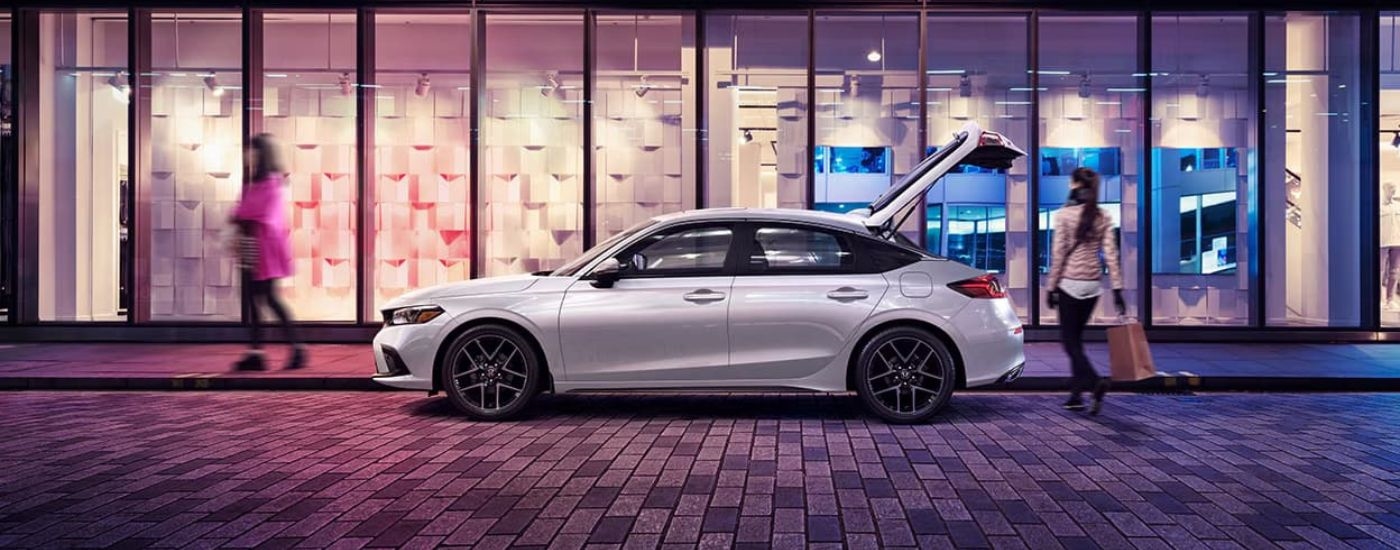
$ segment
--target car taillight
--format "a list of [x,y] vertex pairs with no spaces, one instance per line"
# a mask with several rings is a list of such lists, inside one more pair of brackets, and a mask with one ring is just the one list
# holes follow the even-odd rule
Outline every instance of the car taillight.
[[990,273],[976,277],[951,283],[947,286],[959,293],[974,299],[995,299],[1007,297],[1005,289],[997,278]]

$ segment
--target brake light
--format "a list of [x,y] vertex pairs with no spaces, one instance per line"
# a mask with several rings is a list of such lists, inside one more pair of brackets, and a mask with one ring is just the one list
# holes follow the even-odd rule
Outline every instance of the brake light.
[[968,297],[976,299],[997,299],[1007,297],[1006,290],[997,278],[991,273],[972,278],[951,283],[947,286],[955,291]]
[[979,139],[979,146],[1005,146],[1005,138],[999,134],[992,132],[983,132]]

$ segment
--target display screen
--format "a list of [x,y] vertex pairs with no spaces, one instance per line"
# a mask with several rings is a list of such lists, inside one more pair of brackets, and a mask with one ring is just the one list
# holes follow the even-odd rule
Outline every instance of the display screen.
[[1180,171],[1185,172],[1193,172],[1199,170],[1209,170],[1227,168],[1238,168],[1238,151],[1233,148],[1208,148],[1206,149],[1191,149],[1185,150],[1180,158]]
[[819,146],[814,152],[814,170],[818,173],[849,174],[889,174],[888,157],[888,147],[853,147]]
[[1102,176],[1116,176],[1121,175],[1121,153],[1119,148],[1062,148],[1048,147],[1041,150],[1041,174],[1052,176],[1070,176],[1078,167],[1086,167],[1094,170]]

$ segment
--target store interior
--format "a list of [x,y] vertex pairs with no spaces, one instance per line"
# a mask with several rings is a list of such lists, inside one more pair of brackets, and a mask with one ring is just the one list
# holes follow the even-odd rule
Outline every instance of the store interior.
[[[487,13],[480,29],[471,13],[376,13],[374,75],[358,75],[354,12],[265,12],[259,124],[285,145],[297,275],[285,283],[285,294],[300,318],[313,321],[373,319],[378,306],[408,290],[471,277],[549,270],[640,220],[698,206],[807,207],[841,213],[862,207],[969,120],[1003,133],[1022,145],[1038,139],[1038,155],[1003,171],[963,170],[945,177],[903,229],[934,253],[1000,274],[1024,320],[1054,325],[1056,312],[1042,302],[1035,320],[1030,309],[1048,271],[1051,218],[1065,201],[1073,168],[1091,166],[1103,175],[1100,201],[1115,222],[1131,318],[1149,292],[1153,325],[1354,325],[1360,323],[1360,230],[1353,214],[1360,204],[1359,130],[1359,16],[1291,13],[1265,16],[1264,78],[1251,77],[1249,15],[1153,15],[1151,69],[1140,68],[1137,16],[1042,14],[1035,44],[1025,14],[930,15],[921,31],[916,13],[821,14],[794,13],[704,14],[704,76],[697,74],[696,14],[596,14],[592,63],[585,63],[584,16]],[[239,280],[220,237],[242,181],[242,34],[238,12],[156,12],[152,21],[151,164],[142,176],[150,223],[146,235],[132,235],[126,147],[130,96],[126,12],[41,14],[40,320],[117,322],[129,314],[130,238],[148,238],[149,320],[229,322],[240,319]],[[1400,183],[1400,83],[1393,53],[1396,17],[1384,16],[1381,35],[1381,183]],[[359,193],[356,94],[373,90],[371,172]],[[1382,215],[1380,296],[1385,306],[1390,249],[1400,270],[1400,221],[1391,240]],[[585,152],[585,67],[592,67],[592,148]],[[475,82],[481,84],[480,148],[473,152],[470,137]],[[1118,316],[1104,300],[1094,322],[1114,323]],[[1381,320],[1400,325],[1400,297]],[[1264,236],[1253,234],[1260,209],[1269,212]],[[476,44],[484,42],[479,79],[472,75]],[[584,181],[584,155],[593,158],[593,181]],[[584,208],[591,208],[593,234],[585,237]],[[920,31],[929,45],[920,68]],[[1259,121],[1260,85],[1268,114]],[[1268,150],[1257,148],[1261,124]],[[1031,169],[1040,183],[1032,198]]]

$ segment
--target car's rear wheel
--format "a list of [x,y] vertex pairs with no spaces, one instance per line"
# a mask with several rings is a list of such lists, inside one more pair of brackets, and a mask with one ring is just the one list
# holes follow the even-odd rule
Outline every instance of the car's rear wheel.
[[895,327],[882,331],[868,341],[859,352],[855,375],[857,393],[864,404],[871,412],[890,423],[917,423],[926,422],[938,413],[948,402],[956,382],[956,368],[951,354],[941,340],[927,331],[912,327]]
[[456,337],[450,345],[440,366],[442,385],[450,401],[461,411],[474,419],[491,421],[508,419],[521,413],[537,392],[543,370],[539,358],[525,336],[513,329],[497,325],[483,325],[469,329]]

